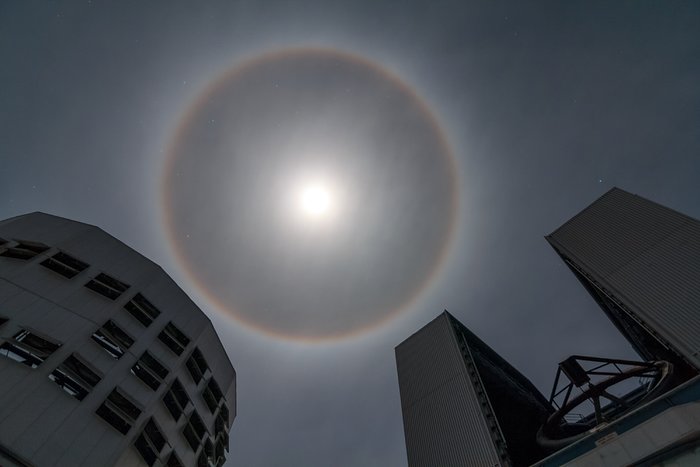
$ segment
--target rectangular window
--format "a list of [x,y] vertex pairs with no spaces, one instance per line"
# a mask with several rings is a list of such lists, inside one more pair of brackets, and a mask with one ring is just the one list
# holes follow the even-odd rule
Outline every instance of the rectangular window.
[[134,446],[141,456],[147,465],[150,467],[154,465],[158,458],[158,457],[152,446],[150,446],[143,433],[135,439]]
[[0,326],[1,326],[8,322],[9,320],[8,318],[0,316]]
[[197,463],[197,467],[209,467],[208,459],[204,450],[202,450],[202,451],[198,457]]
[[139,293],[137,293],[133,298],[124,305],[124,308],[135,318],[142,324],[147,327],[160,315],[160,311]]
[[141,409],[127,395],[117,388],[115,388],[104,402],[97,408],[96,413],[116,429],[123,434],[127,434],[131,427],[141,414]]
[[49,249],[49,246],[39,242],[23,241],[17,240],[15,246],[6,248],[4,250],[0,250],[0,256],[24,260],[28,260]]
[[183,433],[191,448],[196,452],[202,439],[207,432],[206,428],[202,420],[195,409],[190,416],[189,420],[183,429]]
[[180,460],[179,459],[176,455],[174,451],[172,451],[166,462],[166,467],[184,467]]
[[221,414],[221,410],[219,412],[215,418],[215,434],[217,437],[228,432],[228,427]]
[[195,348],[186,363],[189,372],[194,382],[197,384],[200,382],[203,376],[209,368],[207,363],[199,349],[195,347]]
[[24,364],[32,368],[36,368],[56,350],[60,347],[60,343],[50,341],[27,330],[23,329],[0,346],[0,355]]
[[191,340],[183,333],[170,321],[161,332],[158,337],[165,345],[177,355],[180,356]]
[[73,278],[81,272],[88,268],[88,264],[81,261],[63,252],[59,252],[39,264],[58,273],[67,278]]
[[208,384],[203,390],[202,395],[205,402],[210,412],[214,414],[218,405],[218,403],[215,397]]
[[131,372],[138,377],[152,389],[157,390],[163,379],[168,375],[168,370],[154,357],[147,351],[146,351],[132,368]]
[[112,300],[117,298],[130,287],[130,286],[104,273],[101,273],[84,285],[86,287]]
[[121,358],[129,347],[134,343],[134,339],[130,337],[127,333],[120,328],[112,321],[108,320],[105,324],[92,335],[92,339],[104,349],[113,357],[117,359]]
[[48,376],[49,378],[58,385],[66,392],[77,399],[82,401],[92,389],[98,384],[101,379],[97,372],[88,367],[76,354],[72,354]]
[[226,450],[227,451],[229,451],[229,436],[227,432],[222,432],[222,433],[218,435],[218,442],[222,443],[222,444]]
[[159,457],[159,455],[165,446],[166,441],[163,435],[151,417],[146,424],[142,433],[138,437],[134,445],[143,458],[149,466],[153,465]]
[[227,427],[229,426],[229,410],[226,404],[224,402],[221,407],[219,412],[219,416],[221,416],[223,420]]
[[219,439],[216,443],[215,449],[216,451],[215,453],[217,461],[217,465],[221,463],[225,460],[225,453],[224,451],[225,447],[222,441]]
[[204,447],[204,451],[206,454],[207,458],[213,459],[214,455],[214,446],[210,438],[205,439]]
[[173,417],[176,422],[178,420],[184,412],[190,400],[184,388],[179,381],[175,379],[168,390],[165,394],[163,400],[164,404]]

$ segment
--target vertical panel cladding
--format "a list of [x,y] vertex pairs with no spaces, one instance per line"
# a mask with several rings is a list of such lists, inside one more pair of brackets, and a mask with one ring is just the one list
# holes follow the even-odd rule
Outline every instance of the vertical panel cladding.
[[[235,398],[235,372],[209,320],[160,267],[95,227],[39,213],[35,213],[0,222],[0,237],[39,241],[51,245],[53,254],[57,247],[90,264],[89,268],[70,279],[42,267],[36,259],[28,261],[0,258],[0,300],[10,320],[0,328],[0,343],[13,335],[24,325],[62,342],[62,346],[35,369],[0,356],[0,442],[37,465],[114,465],[120,458],[133,460],[140,459],[131,444],[152,415],[165,435],[167,442],[185,463],[195,465],[194,454],[181,434],[183,419],[175,422],[161,403],[163,394],[175,378],[185,383],[189,378],[184,363],[197,341],[206,341],[204,353],[223,392]],[[103,377],[82,401],[77,400],[48,378],[48,374],[75,351]],[[94,412],[117,385],[142,410],[137,419],[128,421],[132,426],[125,436]],[[108,318],[134,340],[118,360],[90,338],[91,333],[105,323]],[[147,386],[129,370],[146,349],[168,368],[168,374],[157,388]],[[131,285],[128,290],[114,301],[82,285],[100,271]],[[161,312],[150,324],[141,322],[125,311],[122,306],[139,291]],[[179,357],[158,339],[158,335],[171,320],[191,341]],[[206,417],[200,387],[190,385],[188,396]],[[227,402],[235,415],[235,400]],[[170,455],[167,447],[161,456]]]
[[613,189],[607,193],[563,225],[548,237],[566,251],[567,256],[576,258],[580,264],[602,276],[607,276],[649,248],[675,232],[693,219],[620,189]]
[[473,387],[466,374],[466,368],[446,312],[427,325],[396,348],[396,356],[409,466],[492,466],[501,464],[479,401]]
[[613,189],[551,234],[547,238],[560,255],[567,258],[609,292],[629,310],[695,366],[700,369],[700,256],[700,222],[670,209],[618,189]]

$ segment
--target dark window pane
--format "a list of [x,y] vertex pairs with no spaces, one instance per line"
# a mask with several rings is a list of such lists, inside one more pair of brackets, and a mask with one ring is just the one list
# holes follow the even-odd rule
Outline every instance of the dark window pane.
[[199,456],[197,462],[197,467],[208,467],[208,463],[206,454],[203,449]]
[[195,432],[191,425],[189,423],[184,426],[183,430],[183,434],[193,451],[195,451],[199,448],[200,439]]
[[177,355],[181,355],[185,348],[180,345],[164,330],[158,336],[161,341],[171,350]]
[[154,373],[163,380],[168,374],[168,370],[157,360],[150,353],[146,351],[141,357],[141,361]]
[[137,419],[141,415],[141,410],[122,393],[117,389],[115,388],[108,397],[109,402],[113,404],[120,410],[131,418],[132,421]]
[[42,265],[68,278],[72,278],[88,267],[87,264],[62,252],[60,252],[40,263]]
[[202,380],[202,374],[199,368],[193,359],[189,358],[186,362],[186,366],[190,375],[191,375],[193,381],[197,384]]
[[18,240],[18,244],[15,248],[20,248],[24,250],[31,251],[38,254],[43,252],[49,249],[49,245],[48,247],[45,243],[22,240]]
[[86,287],[112,300],[117,298],[130,287],[126,284],[104,273],[101,273],[92,280],[85,284]]
[[137,438],[134,444],[135,447],[149,467],[155,463],[157,459],[157,454],[153,450],[146,440],[142,433]]
[[153,319],[156,319],[160,315],[160,311],[150,302],[142,295],[139,293],[137,293],[132,300],[137,305],[149,316]]
[[149,317],[137,306],[131,301],[128,301],[123,307],[135,318],[143,325],[147,327],[154,321]]
[[4,317],[0,317],[0,326],[4,325],[9,319]]
[[206,361],[203,356],[201,352],[198,348],[195,348],[192,353],[192,357],[196,363],[199,368],[201,373],[204,374],[209,368]]
[[0,346],[0,355],[1,355],[31,367],[35,368],[56,350],[60,347],[60,343],[51,342],[27,330],[21,330],[13,336],[14,337]]
[[139,361],[132,367],[131,372],[140,379],[153,390],[157,390],[160,385],[160,380],[151,374]]
[[201,418],[194,410],[190,416],[189,422],[192,426],[200,439],[207,433],[206,427],[203,422]]
[[25,346],[44,354],[47,356],[51,354],[60,347],[60,344],[49,341],[27,330],[22,330],[13,337],[15,341],[20,342]]
[[213,377],[209,380],[207,386],[211,391],[215,398],[217,402],[218,403],[223,397],[223,395],[218,384]]
[[87,388],[77,380],[64,371],[59,367],[52,372],[49,376],[49,378],[70,395],[81,401],[86,397],[89,392],[88,388]]
[[163,398],[163,402],[175,421],[178,421],[181,416],[183,411],[176,401],[171,391],[167,391]]
[[216,444],[216,448],[215,446],[216,451],[215,455],[216,459],[220,460],[225,458],[224,445],[222,444],[224,443],[219,440]]
[[226,428],[225,423],[220,413],[216,416],[215,421],[215,431],[217,436],[222,432],[226,431]]
[[0,252],[0,256],[3,256],[16,259],[26,260],[30,259],[43,252],[49,249],[49,247],[43,243],[26,241],[18,241],[17,245]]
[[172,337],[183,347],[185,347],[189,344],[190,340],[185,334],[181,331],[171,322],[166,325],[165,330]]
[[100,376],[89,368],[75,356],[71,355],[49,375],[49,378],[63,389],[67,393],[79,400],[83,400],[94,386],[100,381]]
[[208,387],[205,387],[202,393],[202,395],[208,408],[212,414],[216,411],[217,405],[217,403],[212,393]]
[[134,343],[134,339],[132,338],[112,321],[108,320],[102,328],[107,331],[116,339],[119,344],[127,348],[128,348]]
[[145,326],[149,326],[160,314],[160,311],[139,293],[134,296],[131,300],[124,305],[124,308]]
[[224,421],[227,426],[229,425],[229,412],[228,408],[225,403],[221,407],[220,412],[219,412]]
[[120,432],[125,435],[129,430],[131,428],[131,424],[124,419],[123,417],[103,403],[97,408],[96,413],[116,429]]
[[174,451],[173,451],[168,458],[167,462],[166,463],[166,467],[184,467],[180,460],[177,457]]
[[158,452],[162,451],[166,442],[164,437],[152,419],[147,422],[147,423],[144,429],[144,432]]
[[172,382],[171,390],[181,407],[185,408],[188,402],[189,402],[189,398],[184,388],[177,379]]
[[177,355],[181,355],[184,349],[190,343],[190,339],[186,336],[171,322],[169,322],[159,335],[159,339],[164,343]]
[[107,351],[112,356],[117,359],[121,358],[129,347],[133,344],[134,340],[113,322],[110,320],[92,335],[92,339]]
[[73,354],[66,359],[62,365],[76,376],[86,383],[92,388],[101,380],[101,377],[82,362]]
[[117,291],[121,293],[126,291],[129,287],[129,285],[118,280],[104,273],[100,273],[95,279],[104,284]]
[[44,359],[39,357],[20,347],[9,342],[6,342],[0,346],[0,355],[31,367],[32,368],[37,368]]

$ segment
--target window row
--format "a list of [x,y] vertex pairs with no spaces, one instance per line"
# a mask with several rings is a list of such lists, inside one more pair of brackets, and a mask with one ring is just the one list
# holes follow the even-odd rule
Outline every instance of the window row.
[[[108,320],[105,324],[93,333],[92,338],[94,341],[115,359],[120,359],[134,343],[135,339],[132,337],[112,320]],[[191,340],[170,321],[164,328],[158,336],[159,340],[163,342],[173,353],[179,356]]]
[[[69,279],[74,277],[88,268],[88,264],[60,250],[59,252],[39,263],[43,266]],[[84,286],[114,301],[130,288],[129,285],[105,273],[101,273],[87,282]],[[162,313],[141,294],[138,293],[124,305],[124,309],[128,312],[143,325],[147,327]],[[0,248],[0,256],[26,260],[31,259],[51,248],[47,245],[37,242],[15,240],[15,246]],[[8,242],[0,238],[0,245]]]
[[[33,368],[37,367],[63,344],[29,329],[22,329],[0,345],[0,355]],[[81,401],[89,391],[100,379],[96,372],[92,370],[74,353],[66,360],[51,374],[50,378],[69,393]],[[122,357],[135,341],[112,320],[108,320],[104,325],[94,332],[91,338],[112,357],[118,359]],[[131,372],[153,390],[157,390],[170,371],[160,361],[149,352],[145,351],[131,369]],[[0,325],[7,323],[7,319],[0,316]],[[168,325],[174,327],[172,323]]]

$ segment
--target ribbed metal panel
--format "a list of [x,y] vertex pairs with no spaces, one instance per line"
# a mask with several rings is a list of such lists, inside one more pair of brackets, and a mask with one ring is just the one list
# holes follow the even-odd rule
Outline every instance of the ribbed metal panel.
[[547,237],[559,254],[572,262],[612,295],[650,330],[657,334],[693,365],[700,367],[700,222],[670,209],[619,189],[613,189]]
[[480,467],[501,465],[479,400],[470,380],[447,313],[443,313],[396,348],[396,356],[409,466],[441,466]]

